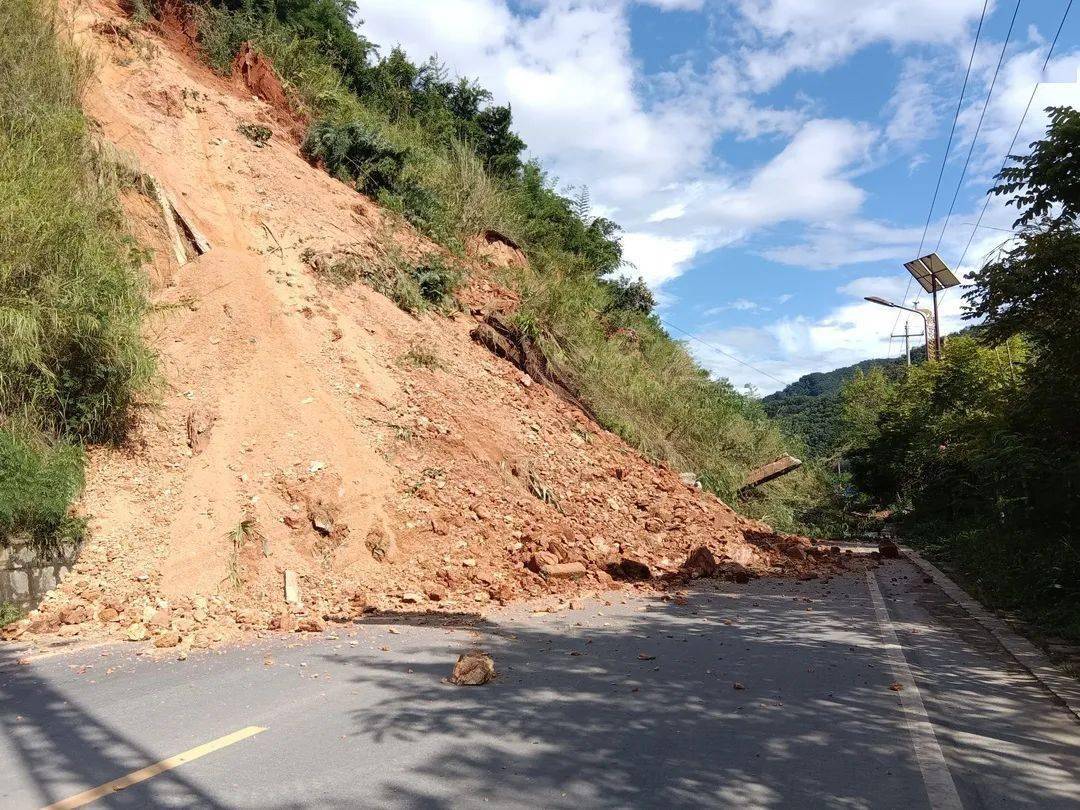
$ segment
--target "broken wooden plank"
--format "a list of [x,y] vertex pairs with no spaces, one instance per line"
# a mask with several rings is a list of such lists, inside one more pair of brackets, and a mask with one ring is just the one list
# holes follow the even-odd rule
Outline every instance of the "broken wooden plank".
[[175,199],[168,195],[168,200],[180,224],[185,229],[200,256],[210,251],[211,247],[209,242],[193,223],[192,219],[188,216],[185,216],[181,209],[176,203]]
[[785,455],[750,472],[746,477],[740,491],[740,495],[744,494],[751,489],[789,473],[802,466],[802,461],[790,455]]
[[177,226],[175,210],[166,192],[156,178],[149,174],[145,174],[145,180],[151,192],[161,209],[166,226],[170,243],[173,249],[174,256],[179,266],[183,266],[187,261],[187,254],[184,243]]

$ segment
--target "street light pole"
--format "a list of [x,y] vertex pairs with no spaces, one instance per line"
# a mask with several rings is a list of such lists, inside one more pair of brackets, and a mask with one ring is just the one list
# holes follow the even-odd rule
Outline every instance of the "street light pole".
[[932,315],[928,310],[919,308],[907,307],[877,296],[866,296],[864,300],[880,305],[892,308],[896,308],[917,314],[923,319],[924,327],[924,339],[928,361],[936,361],[940,355],[937,350],[937,340],[936,329],[934,330],[933,345],[931,341],[930,319]]

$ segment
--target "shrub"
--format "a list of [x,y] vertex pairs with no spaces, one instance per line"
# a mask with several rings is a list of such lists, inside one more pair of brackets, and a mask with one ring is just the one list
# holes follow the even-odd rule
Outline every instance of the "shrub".
[[63,539],[74,539],[81,535],[82,523],[68,515],[69,504],[82,488],[82,450],[77,446],[65,443],[49,444],[29,431],[6,428],[0,428],[0,509],[0,539],[16,535],[27,535],[43,547]]
[[302,145],[302,152],[309,161],[322,163],[327,172],[340,179],[354,184],[357,189],[374,197],[382,190],[397,191],[400,185],[408,151],[393,145],[376,130],[358,121],[339,123],[324,119],[311,127]]

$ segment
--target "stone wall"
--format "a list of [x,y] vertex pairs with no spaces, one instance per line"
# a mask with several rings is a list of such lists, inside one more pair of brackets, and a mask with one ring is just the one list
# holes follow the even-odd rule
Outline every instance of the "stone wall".
[[77,557],[78,547],[75,543],[64,544],[59,550],[50,554],[40,554],[26,538],[10,538],[8,546],[0,548],[0,603],[10,602],[24,608],[33,608],[39,603],[47,591],[55,587],[62,576],[68,572]]

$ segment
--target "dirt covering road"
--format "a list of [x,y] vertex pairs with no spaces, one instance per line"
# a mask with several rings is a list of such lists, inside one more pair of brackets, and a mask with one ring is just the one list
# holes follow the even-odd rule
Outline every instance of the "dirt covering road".
[[[831,580],[758,579],[749,584],[698,581],[677,600],[621,594],[583,600],[580,608],[535,616],[521,606],[478,614],[380,614],[318,634],[273,637],[222,652],[194,651],[186,662],[155,660],[125,642],[19,664],[0,650],[0,670],[0,806],[20,810],[66,799],[187,751],[198,757],[118,791],[107,790],[99,806],[450,808],[486,807],[615,808],[635,807],[1074,808],[1080,805],[1080,725],[940,590],[904,561],[889,561],[874,576],[887,616],[879,623],[866,573],[852,572]],[[456,686],[446,683],[460,654],[478,647],[492,656],[498,676],[485,686]],[[886,635],[894,633],[911,682],[895,668]],[[918,718],[906,712],[916,699],[924,711]]]

